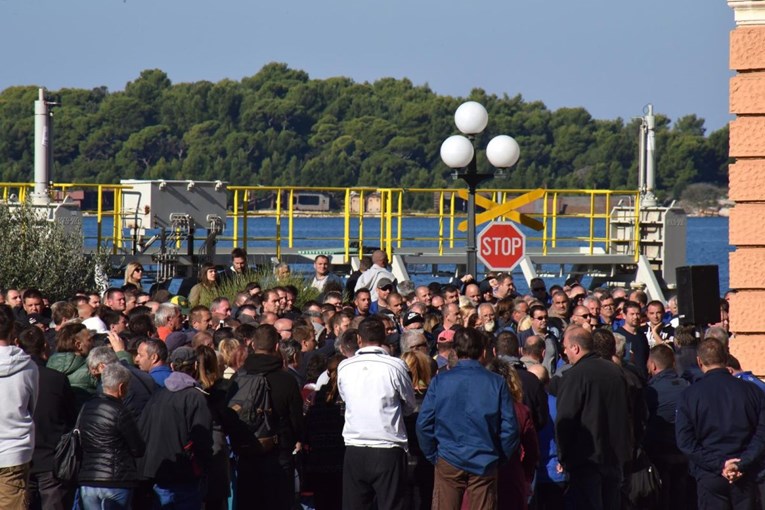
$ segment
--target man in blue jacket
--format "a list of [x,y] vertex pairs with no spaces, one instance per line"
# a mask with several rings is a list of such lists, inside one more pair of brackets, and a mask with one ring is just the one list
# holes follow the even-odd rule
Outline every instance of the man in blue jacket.
[[459,360],[456,366],[433,380],[424,399],[417,422],[417,433],[423,454],[435,465],[433,508],[446,509],[460,509],[463,493],[468,492],[472,508],[491,509],[496,508],[497,488],[497,466],[511,456],[519,445],[519,432],[512,401],[506,381],[500,376],[485,369],[479,361],[485,354],[486,347],[483,336],[475,329],[461,329],[454,334],[454,347]]
[[676,420],[676,435],[678,446],[689,459],[691,471],[697,482],[698,500],[707,509],[755,508],[757,497],[757,472],[765,455],[765,396],[759,388],[749,382],[735,378],[726,368],[727,354],[726,348],[717,339],[706,339],[699,345],[697,353],[699,364],[704,375],[682,393],[678,404]]

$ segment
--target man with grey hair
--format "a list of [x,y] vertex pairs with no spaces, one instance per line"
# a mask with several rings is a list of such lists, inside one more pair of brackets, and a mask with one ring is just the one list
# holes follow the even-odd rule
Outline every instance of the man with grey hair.
[[158,386],[149,374],[145,373],[130,363],[124,360],[120,360],[114,350],[109,346],[100,346],[92,349],[88,355],[87,364],[91,375],[95,378],[99,380],[98,390],[101,391],[102,382],[100,378],[105,367],[112,364],[117,363],[129,370],[131,377],[127,387],[127,393],[123,400],[126,407],[132,411],[136,420],[140,417],[146,404]]
[[154,318],[155,324],[159,338],[165,342],[170,352],[176,348],[187,343],[187,338],[185,333],[181,332],[183,318],[179,306],[170,302],[160,304]]
[[718,326],[712,326],[705,331],[703,339],[705,340],[711,338],[716,340],[720,342],[727,351],[728,345],[729,335],[722,327]]
[[475,326],[488,333],[493,334],[496,327],[496,311],[494,306],[492,303],[484,302],[479,305],[477,309],[478,321]]
[[419,350],[427,355],[428,351],[428,343],[424,333],[420,330],[405,330],[400,337],[400,346],[402,354],[413,350]]
[[397,288],[399,294],[410,304],[412,304],[408,302],[415,297],[415,283],[409,280],[405,280],[398,283]]
[[132,377],[128,369],[117,363],[105,365],[101,373],[102,394],[85,403],[78,420],[81,440],[84,453],[78,474],[79,496],[83,508],[106,508],[110,503],[119,508],[121,503],[129,506],[133,491],[133,486],[137,485],[139,478],[134,458],[143,457],[146,447],[132,412],[122,402]]

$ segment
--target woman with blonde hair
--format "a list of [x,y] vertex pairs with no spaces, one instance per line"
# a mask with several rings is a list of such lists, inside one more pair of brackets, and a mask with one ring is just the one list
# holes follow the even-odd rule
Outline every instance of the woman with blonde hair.
[[419,445],[416,433],[416,423],[420,408],[432,378],[431,367],[432,359],[419,350],[413,350],[402,354],[401,359],[406,363],[411,375],[416,405],[414,414],[403,417],[407,432],[409,451],[407,455],[408,466],[407,471],[407,492],[406,496],[408,508],[424,510],[431,508],[434,482],[434,466],[425,457]]
[[241,343],[236,339],[229,338],[221,340],[218,346],[219,360],[224,368],[222,375],[224,379],[228,380],[234,375],[236,371],[233,367],[233,361],[234,355]]
[[217,295],[216,291],[218,283],[218,275],[214,264],[207,262],[202,264],[198,274],[198,283],[192,287],[189,293],[189,303],[191,308],[198,306],[204,297],[209,297],[211,301]]
[[432,377],[431,372],[431,361],[426,354],[417,350],[413,350],[402,354],[401,358],[407,365],[412,378],[412,382],[415,393],[415,398],[418,404],[418,408],[430,383]]
[[141,290],[143,289],[141,281],[143,274],[143,267],[139,262],[132,261],[127,264],[124,277],[124,285],[132,285]]

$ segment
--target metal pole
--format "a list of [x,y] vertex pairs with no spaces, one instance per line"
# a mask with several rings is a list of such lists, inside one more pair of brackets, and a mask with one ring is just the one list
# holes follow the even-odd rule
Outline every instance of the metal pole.
[[645,186],[644,195],[642,198],[642,202],[645,207],[654,207],[657,205],[656,198],[653,192],[655,187],[655,118],[652,104],[647,104],[647,113],[644,118],[645,132]]
[[45,97],[44,89],[40,88],[38,92],[40,97],[35,102],[35,150],[34,154],[35,182],[35,187],[32,196],[32,203],[36,205],[47,205],[50,201],[48,195],[48,185],[50,173],[49,167],[50,161],[49,138],[50,134],[49,129],[50,112]]
[[477,169],[476,155],[474,153],[473,157],[468,166],[466,182],[468,183],[469,190],[468,199],[468,227],[466,248],[467,256],[467,273],[471,275],[478,281],[477,266],[476,239],[476,208],[475,199],[477,183],[476,181]]

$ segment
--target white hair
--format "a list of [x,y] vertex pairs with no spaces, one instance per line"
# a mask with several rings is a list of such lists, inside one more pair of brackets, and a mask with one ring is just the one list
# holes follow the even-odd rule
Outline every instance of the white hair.
[[129,383],[131,376],[130,370],[119,363],[112,363],[105,366],[101,374],[101,380],[103,388],[106,390],[116,391],[121,384],[127,385]]
[[89,369],[93,370],[97,369],[100,364],[109,365],[117,362],[118,359],[111,346],[100,346],[92,349],[89,353],[87,359],[87,364]]
[[154,317],[156,326],[165,326],[168,322],[171,319],[180,313],[180,308],[176,305],[172,303],[163,303],[159,305]]

